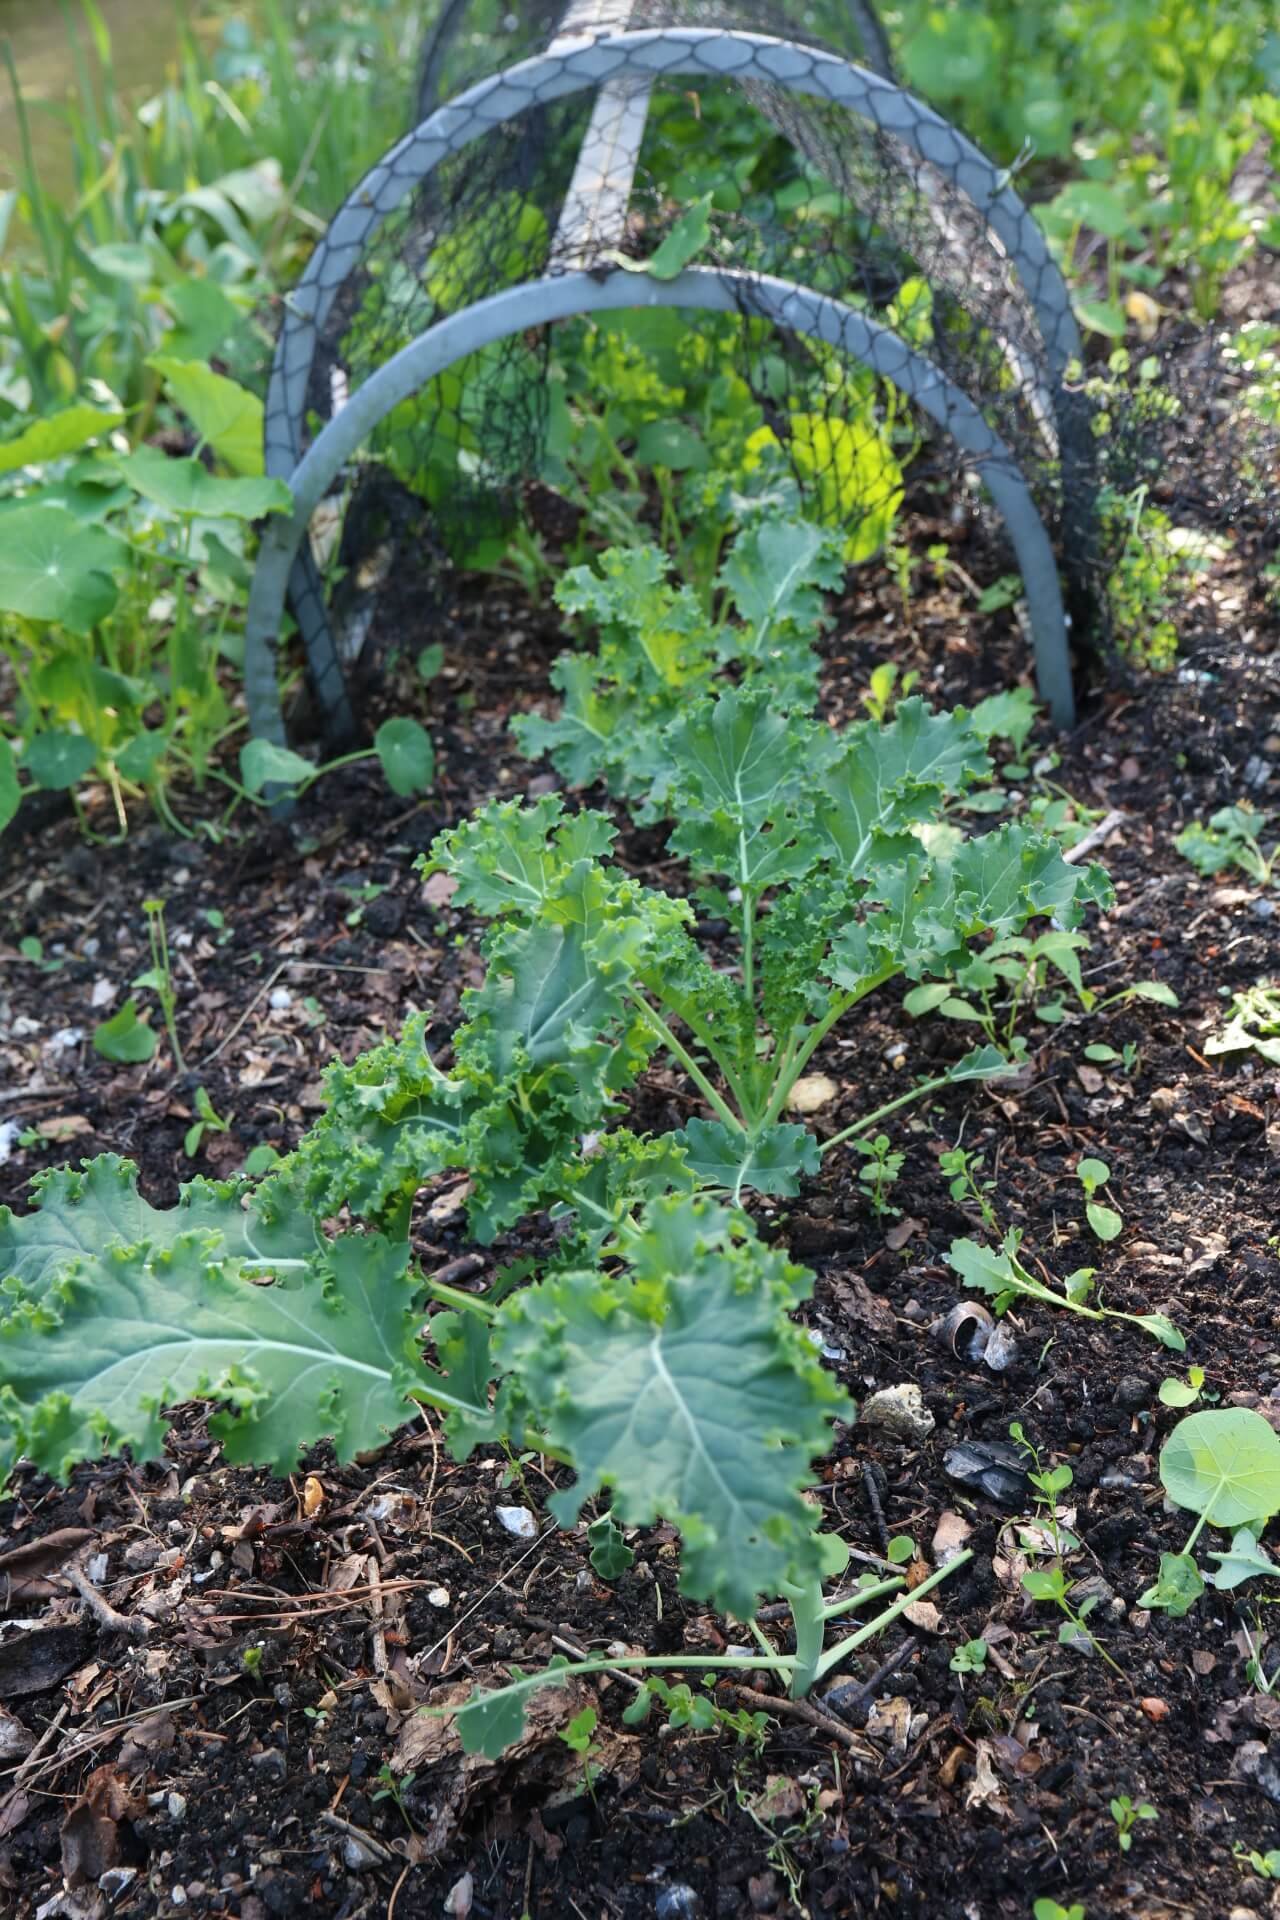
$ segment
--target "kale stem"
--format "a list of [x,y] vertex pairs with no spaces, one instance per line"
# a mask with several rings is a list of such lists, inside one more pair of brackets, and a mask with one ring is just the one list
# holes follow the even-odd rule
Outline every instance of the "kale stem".
[[680,1063],[699,1088],[717,1116],[736,1134],[745,1131],[741,1120],[734,1113],[698,1064],[657,1011],[641,994],[634,992],[628,995],[666,1047]]
[[903,1094],[875,1109],[821,1144],[819,1151],[824,1155],[831,1149],[864,1132],[892,1113],[931,1093],[954,1083],[948,1074],[925,1081]]

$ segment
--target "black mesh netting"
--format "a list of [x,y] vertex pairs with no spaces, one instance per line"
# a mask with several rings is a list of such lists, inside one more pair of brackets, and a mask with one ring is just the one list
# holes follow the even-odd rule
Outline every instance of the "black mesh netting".
[[[732,461],[770,458],[786,469],[814,517],[846,528],[852,560],[882,548],[907,485],[957,486],[983,464],[954,439],[961,418],[986,424],[1023,477],[1061,552],[1077,627],[1144,652],[1108,582],[1152,526],[1169,531],[1166,600],[1175,600],[1195,542],[1275,510],[1275,427],[1246,402],[1238,363],[1205,333],[1138,350],[1127,365],[1081,368],[1061,285],[1030,216],[1016,204],[1000,235],[990,215],[995,188],[976,175],[964,141],[942,122],[881,125],[841,101],[790,90],[747,58],[728,75],[621,76],[563,98],[536,87],[500,120],[493,113],[392,207],[356,248],[336,246],[317,276],[332,301],[308,341],[311,355],[301,418],[267,429],[296,459],[370,375],[436,322],[525,281],[651,258],[711,196],[696,264],[732,275],[734,312],[584,318],[515,331],[443,372],[376,426],[312,529],[313,560],[328,584],[312,591],[309,619],[326,621],[345,672],[377,629],[377,591],[396,567],[438,563],[481,554],[531,508],[545,516],[548,492],[573,497],[570,403],[594,404],[607,429],[611,388],[631,396],[620,451],[631,458],[649,381],[654,425],[700,405],[715,437],[718,405],[746,423]],[[428,38],[419,94],[424,113],[477,78],[561,45],[565,35],[673,25],[749,29],[836,52],[883,73],[888,55],[871,7],[842,0],[724,7],[704,0],[601,0],[587,14],[539,4],[508,12],[483,0],[451,0]],[[777,280],[853,308],[886,334],[892,353],[878,371],[764,312],[762,289]],[[931,379],[927,408],[894,382],[912,357]],[[683,472],[686,505],[715,479]],[[413,169],[413,140],[395,164]]]

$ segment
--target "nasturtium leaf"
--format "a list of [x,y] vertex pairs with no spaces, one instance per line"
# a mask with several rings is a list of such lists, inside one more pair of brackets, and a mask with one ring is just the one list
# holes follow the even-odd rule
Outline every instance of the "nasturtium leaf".
[[172,457],[153,447],[140,446],[125,456],[116,457],[114,465],[136,491],[146,499],[173,512],[207,519],[222,518],[252,520],[268,515],[291,511],[292,495],[282,479],[259,477],[226,477],[213,474],[194,456]]
[[1260,1577],[1280,1578],[1280,1566],[1261,1546],[1255,1533],[1250,1528],[1241,1528],[1234,1533],[1229,1550],[1210,1549],[1209,1557],[1218,1562],[1217,1570],[1210,1576],[1210,1583],[1219,1590],[1231,1590],[1250,1579]]
[[429,735],[417,721],[404,715],[382,722],[375,735],[374,746],[388,784],[394,793],[402,797],[429,790],[434,773],[434,749]]
[[30,619],[60,625],[77,634],[86,634],[109,613],[117,600],[117,588],[111,572],[125,560],[128,549],[98,526],[85,525],[67,507],[34,503],[4,515],[0,545],[0,610]]
[[0,473],[7,473],[23,467],[41,464],[73,453],[122,424],[125,416],[120,410],[106,410],[84,403],[78,403],[31,422],[14,438],[0,442]]
[[95,1027],[93,1035],[93,1047],[103,1058],[120,1063],[140,1063],[150,1060],[156,1052],[158,1041],[154,1029],[140,1018],[136,1001],[129,999],[106,1021]]
[[115,766],[123,778],[144,784],[155,778],[170,743],[170,735],[161,729],[145,729],[112,754]]
[[1266,1519],[1280,1510],[1280,1438],[1260,1414],[1248,1408],[1222,1408],[1191,1414],[1178,1423],[1162,1450],[1159,1464],[1161,1480],[1171,1500],[1192,1512],[1203,1515],[1214,1525],[1234,1528]]
[[672,1137],[673,1143],[684,1148],[686,1163],[702,1185],[726,1189],[736,1200],[744,1189],[785,1197],[799,1193],[802,1177],[815,1177],[821,1166],[817,1140],[802,1126],[792,1123],[777,1123],[752,1137],[739,1130],[731,1130],[724,1122],[694,1118]]
[[164,380],[168,393],[194,425],[197,435],[234,473],[255,477],[263,474],[263,406],[258,397],[200,362],[183,361],[164,354],[155,354],[147,362]]
[[240,751],[239,761],[242,782],[251,794],[259,794],[269,785],[288,787],[296,786],[313,779],[316,767],[294,751],[263,738],[254,738],[247,742]]
[[7,739],[0,735],[0,834],[8,826],[17,813],[21,798],[21,790],[18,782],[16,761],[11,747]]
[[240,321],[240,311],[215,281],[205,278],[181,280],[163,289],[160,298],[175,318],[175,325],[162,341],[161,348],[167,358],[182,361],[207,361],[223,343]]
[[704,1202],[679,1198],[654,1203],[628,1248],[634,1278],[582,1272],[556,1276],[514,1298],[494,1341],[499,1360],[514,1371],[552,1445],[565,1452],[578,1477],[574,1486],[551,1498],[551,1510],[562,1525],[570,1524],[585,1499],[609,1485],[613,1510],[622,1525],[648,1524],[662,1516],[684,1535],[682,1583],[688,1591],[749,1619],[761,1595],[820,1570],[811,1510],[801,1497],[813,1456],[828,1444],[830,1420],[851,1409],[786,1311],[797,1300],[798,1271],[753,1239],[735,1246],[728,1237],[733,1216]]
[[47,790],[65,791],[86,777],[96,763],[97,751],[93,742],[83,735],[60,730],[36,733],[28,742],[24,750],[22,765],[38,786]]

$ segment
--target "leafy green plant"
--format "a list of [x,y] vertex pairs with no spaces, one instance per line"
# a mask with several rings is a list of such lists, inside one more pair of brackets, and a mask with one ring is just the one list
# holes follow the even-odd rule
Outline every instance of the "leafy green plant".
[[986,1669],[988,1649],[987,1642],[980,1637],[962,1643],[958,1646],[949,1663],[949,1670],[961,1676],[984,1673]]
[[1086,1920],[1086,1908],[1080,1902],[1074,1902],[1068,1907],[1064,1907],[1056,1900],[1051,1897],[1040,1897],[1033,1903],[1033,1920]]
[[[1179,1422],[1162,1448],[1159,1465],[1162,1484],[1170,1501],[1198,1516],[1181,1553],[1161,1552],[1158,1579],[1140,1596],[1140,1606],[1166,1611],[1174,1618],[1186,1615],[1208,1585],[1228,1591],[1255,1577],[1277,1576],[1280,1569],[1259,1543],[1268,1520],[1280,1510],[1280,1438],[1261,1415],[1247,1408],[1225,1408],[1191,1413]],[[1191,1552],[1206,1524],[1233,1531],[1229,1550],[1210,1550],[1218,1569],[1203,1575]]]
[[177,996],[169,952],[164,899],[150,895],[142,903],[146,917],[151,966],[133,980],[134,987],[151,989],[156,995],[169,1042],[175,1070],[180,1074],[185,1073],[185,1063],[177,1033],[175,1016]]
[[1211,816],[1208,825],[1192,822],[1175,836],[1174,847],[1202,873],[1212,876],[1234,865],[1260,885],[1268,885],[1276,874],[1280,841],[1265,854],[1260,841],[1270,823],[1270,815],[1243,801],[1219,810]]
[[197,1116],[184,1135],[183,1151],[187,1158],[194,1158],[198,1152],[206,1132],[228,1133],[235,1115],[224,1118],[219,1116],[205,1087],[199,1084],[194,1091],[194,1102]]
[[1265,1880],[1280,1880],[1280,1848],[1268,1850],[1265,1854],[1248,1848],[1243,1842],[1237,1842],[1233,1849],[1233,1856],[1243,1867],[1247,1866],[1257,1876]]
[[1185,1351],[1185,1339],[1168,1317],[1161,1313],[1136,1314],[1089,1302],[1096,1269],[1083,1268],[1068,1276],[1060,1288],[1032,1274],[1019,1256],[1021,1230],[1010,1228],[997,1252],[965,1238],[953,1242],[945,1259],[966,1284],[990,1296],[997,1316],[1004,1313],[1015,1301],[1027,1300],[1067,1310],[1094,1321],[1114,1320],[1134,1324],[1172,1350]]
[[[0,1212],[6,1310],[1,1326],[0,1457],[8,1467],[21,1455],[56,1475],[102,1450],[129,1447],[139,1462],[162,1454],[166,1406],[196,1394],[218,1402],[209,1427],[230,1460],[290,1470],[300,1448],[328,1434],[341,1460],[378,1441],[415,1403],[436,1408],[459,1458],[479,1443],[531,1437],[576,1476],[550,1499],[553,1516],[568,1527],[586,1501],[608,1484],[620,1523],[642,1526],[662,1515],[684,1532],[683,1585],[749,1621],[763,1592],[782,1593],[795,1620],[796,1653],[778,1655],[756,1627],[762,1665],[784,1676],[797,1697],[970,1558],[966,1552],[909,1590],[901,1576],[864,1582],[839,1600],[824,1601],[821,1582],[845,1571],[848,1549],[818,1532],[802,1490],[833,1418],[853,1411],[789,1315],[810,1277],[759,1241],[745,1215],[680,1195],[654,1200],[611,1246],[607,1264],[561,1270],[494,1303],[426,1280],[412,1270],[407,1236],[352,1231],[327,1240],[304,1202],[297,1168],[285,1164],[255,1189],[195,1180],[172,1210],[154,1210],[137,1194],[135,1170],[111,1156],[37,1181],[35,1211],[22,1219]],[[744,1669],[736,1657],[644,1655],[591,1659],[516,1678],[458,1710],[463,1745],[495,1755],[519,1732],[528,1691],[563,1675],[618,1668]],[[896,1595],[858,1631],[826,1648],[828,1622]],[[423,1360],[419,1338],[424,1296],[443,1303],[428,1325],[438,1365]]]
[[1094,1195],[1110,1181],[1110,1169],[1106,1163],[1096,1158],[1086,1157],[1077,1162],[1076,1177],[1084,1189],[1086,1200],[1086,1215],[1090,1228],[1103,1243],[1116,1239],[1123,1228],[1123,1218],[1118,1212],[1095,1199]]
[[589,1558],[593,1569],[603,1580],[615,1580],[631,1567],[635,1558],[634,1552],[626,1543],[622,1532],[610,1512],[605,1512],[587,1527],[587,1537],[590,1548]]
[[629,1726],[645,1725],[656,1703],[665,1714],[667,1726],[673,1731],[731,1732],[740,1743],[760,1752],[765,1743],[768,1717],[764,1710],[726,1709],[709,1690],[716,1678],[709,1673],[700,1689],[695,1690],[683,1682],[673,1686],[651,1671],[639,1685],[634,1701],[623,1711],[622,1720]]
[[1138,1822],[1157,1821],[1160,1817],[1157,1808],[1148,1801],[1133,1802],[1130,1796],[1123,1795],[1109,1800],[1109,1810],[1117,1829],[1117,1841],[1122,1852],[1128,1853],[1132,1848],[1134,1829]]
[[136,1064],[148,1061],[154,1056],[158,1043],[154,1029],[140,1016],[137,1002],[131,997],[109,1018],[95,1027],[93,1034],[93,1047],[103,1058],[120,1063]]
[[1253,986],[1233,993],[1230,1014],[1226,1027],[1205,1039],[1205,1052],[1212,1057],[1253,1051],[1269,1065],[1280,1065],[1280,987],[1263,981]]
[[[422,1058],[416,1037],[402,1057],[415,1063],[394,1110],[414,1086],[437,1102],[466,1103],[473,1061],[514,1063],[512,1022],[534,1011],[520,983],[528,976],[549,983],[539,1021],[596,1069],[575,1069],[573,1121],[594,1128],[615,1096],[659,1049],[686,1074],[714,1118],[694,1118],[674,1137],[694,1178],[739,1196],[745,1189],[790,1194],[826,1153],[874,1128],[887,1114],[943,1086],[1004,1071],[1001,1052],[983,1047],[818,1144],[803,1127],[783,1120],[792,1090],[825,1037],[867,996],[896,977],[948,976],[989,938],[999,939],[1042,913],[1077,921],[1085,900],[1107,897],[1104,875],[1067,866],[1051,843],[1011,826],[931,855],[913,829],[926,824],[942,799],[987,762],[963,715],[932,715],[914,698],[903,703],[890,727],[863,723],[842,736],[773,709],[766,695],[732,690],[689,709],[664,736],[672,767],[669,805],[680,821],[668,845],[688,863],[707,909],[727,919],[738,950],[734,971],[713,966],[690,932],[688,904],[640,889],[604,860],[614,829],[598,814],[567,817],[554,797],[524,809],[501,803],[437,841],[424,872],[447,871],[459,881],[455,901],[500,920],[490,944],[491,984],[467,1005],[512,1032],[500,1047],[454,1044],[460,1068],[451,1091]],[[494,1149],[462,1146],[452,1123],[431,1150],[483,1164]],[[512,1125],[523,1138],[535,1108],[527,1092]],[[405,1167],[405,1177],[419,1184],[428,1160]],[[361,1102],[368,1135],[375,1102]]]

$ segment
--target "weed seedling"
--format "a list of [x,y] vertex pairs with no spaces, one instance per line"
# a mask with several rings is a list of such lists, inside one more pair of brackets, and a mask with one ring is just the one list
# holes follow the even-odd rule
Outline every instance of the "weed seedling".
[[175,1068],[180,1075],[186,1071],[175,1023],[176,993],[170,958],[165,917],[165,901],[152,895],[142,902],[147,919],[147,930],[152,966],[133,980],[134,987],[149,988],[157,994]]
[[1086,1920],[1086,1910],[1083,1904],[1077,1902],[1068,1907],[1064,1907],[1051,1897],[1041,1897],[1036,1900],[1033,1907],[1033,1920]]
[[638,1726],[647,1721],[655,1703],[664,1710],[670,1730],[721,1731],[734,1734],[740,1744],[750,1745],[759,1753],[765,1744],[768,1715],[762,1711],[730,1710],[722,1707],[714,1698],[710,1690],[715,1684],[716,1676],[708,1674],[701,1689],[695,1691],[686,1683],[670,1685],[654,1672],[644,1680],[631,1704],[623,1711],[622,1718],[627,1726]]
[[1123,1218],[1117,1211],[1095,1200],[1093,1195],[1110,1180],[1110,1170],[1106,1163],[1096,1158],[1084,1158],[1077,1164],[1076,1175],[1084,1189],[1086,1198],[1086,1217],[1091,1228],[1097,1237],[1104,1242],[1115,1240],[1123,1228]]
[[197,1117],[184,1136],[183,1151],[187,1158],[194,1158],[206,1132],[219,1133],[228,1133],[235,1115],[230,1115],[225,1119],[218,1115],[205,1088],[201,1085],[195,1089],[194,1100]]
[[945,1259],[966,1284],[993,1297],[994,1312],[1001,1316],[1016,1299],[1034,1300],[1096,1320],[1115,1319],[1137,1325],[1173,1351],[1185,1351],[1185,1338],[1164,1313],[1131,1314],[1099,1304],[1088,1305],[1095,1269],[1083,1267],[1065,1278],[1060,1290],[1033,1275],[1018,1257],[1021,1235],[1018,1229],[1010,1229],[997,1252],[964,1238],[953,1242]]
[[1280,849],[1280,841],[1273,845],[1269,853],[1263,851],[1261,837],[1270,824],[1271,816],[1244,801],[1222,809],[1212,815],[1207,826],[1193,821],[1177,835],[1174,842],[1175,848],[1203,874],[1212,876],[1231,866],[1237,867],[1260,886],[1267,886],[1276,875]]
[[1205,1377],[1203,1367],[1193,1366],[1188,1369],[1186,1380],[1182,1382],[1169,1376],[1161,1382],[1158,1391],[1158,1398],[1163,1405],[1173,1408],[1185,1408],[1194,1404],[1200,1397]]
[[1140,1821],[1154,1821],[1159,1819],[1158,1811],[1150,1802],[1144,1801],[1135,1804],[1127,1794],[1113,1799],[1109,1803],[1110,1812],[1117,1828],[1117,1841],[1122,1852],[1128,1853],[1132,1846],[1134,1826]]
[[939,1166],[942,1173],[949,1178],[949,1191],[953,1200],[962,1205],[968,1202],[977,1208],[984,1226],[990,1231],[996,1231],[998,1223],[994,1206],[989,1196],[996,1190],[996,1181],[979,1178],[985,1161],[982,1154],[971,1154],[958,1145],[940,1154]]
[[902,1211],[888,1203],[887,1195],[899,1177],[905,1160],[905,1152],[891,1151],[889,1137],[882,1132],[871,1138],[855,1138],[852,1143],[854,1149],[865,1158],[857,1178],[867,1187],[871,1207],[877,1218],[895,1217]]
[[1241,1842],[1237,1842],[1233,1850],[1233,1856],[1242,1867],[1248,1867],[1255,1874],[1265,1880],[1280,1881],[1280,1849],[1271,1849],[1264,1854],[1248,1848]]
[[[1048,1539],[1052,1565],[1028,1570],[1021,1577],[1022,1588],[1034,1602],[1055,1604],[1064,1617],[1058,1633],[1059,1644],[1077,1647],[1082,1640],[1116,1672],[1123,1675],[1123,1669],[1102,1646],[1086,1622],[1096,1605],[1097,1595],[1088,1596],[1076,1606],[1069,1598],[1076,1584],[1065,1572],[1065,1556],[1079,1545],[1059,1519],[1057,1499],[1073,1482],[1073,1471],[1066,1462],[1051,1468],[1041,1468],[1039,1455],[1028,1439],[1020,1423],[1012,1423],[1009,1436],[1031,1452],[1036,1467],[1027,1476],[1035,1492],[1039,1533]],[[1024,1546],[1031,1545],[1033,1536],[1024,1531],[1020,1536]]]
[[953,1655],[949,1664],[950,1670],[960,1676],[985,1673],[988,1649],[985,1640],[978,1638],[963,1642]]
[[376,1777],[379,1783],[378,1788],[370,1793],[369,1798],[374,1804],[387,1798],[394,1802],[410,1834],[416,1831],[405,1805],[405,1796],[417,1776],[413,1771],[397,1777],[388,1763],[384,1763]]

